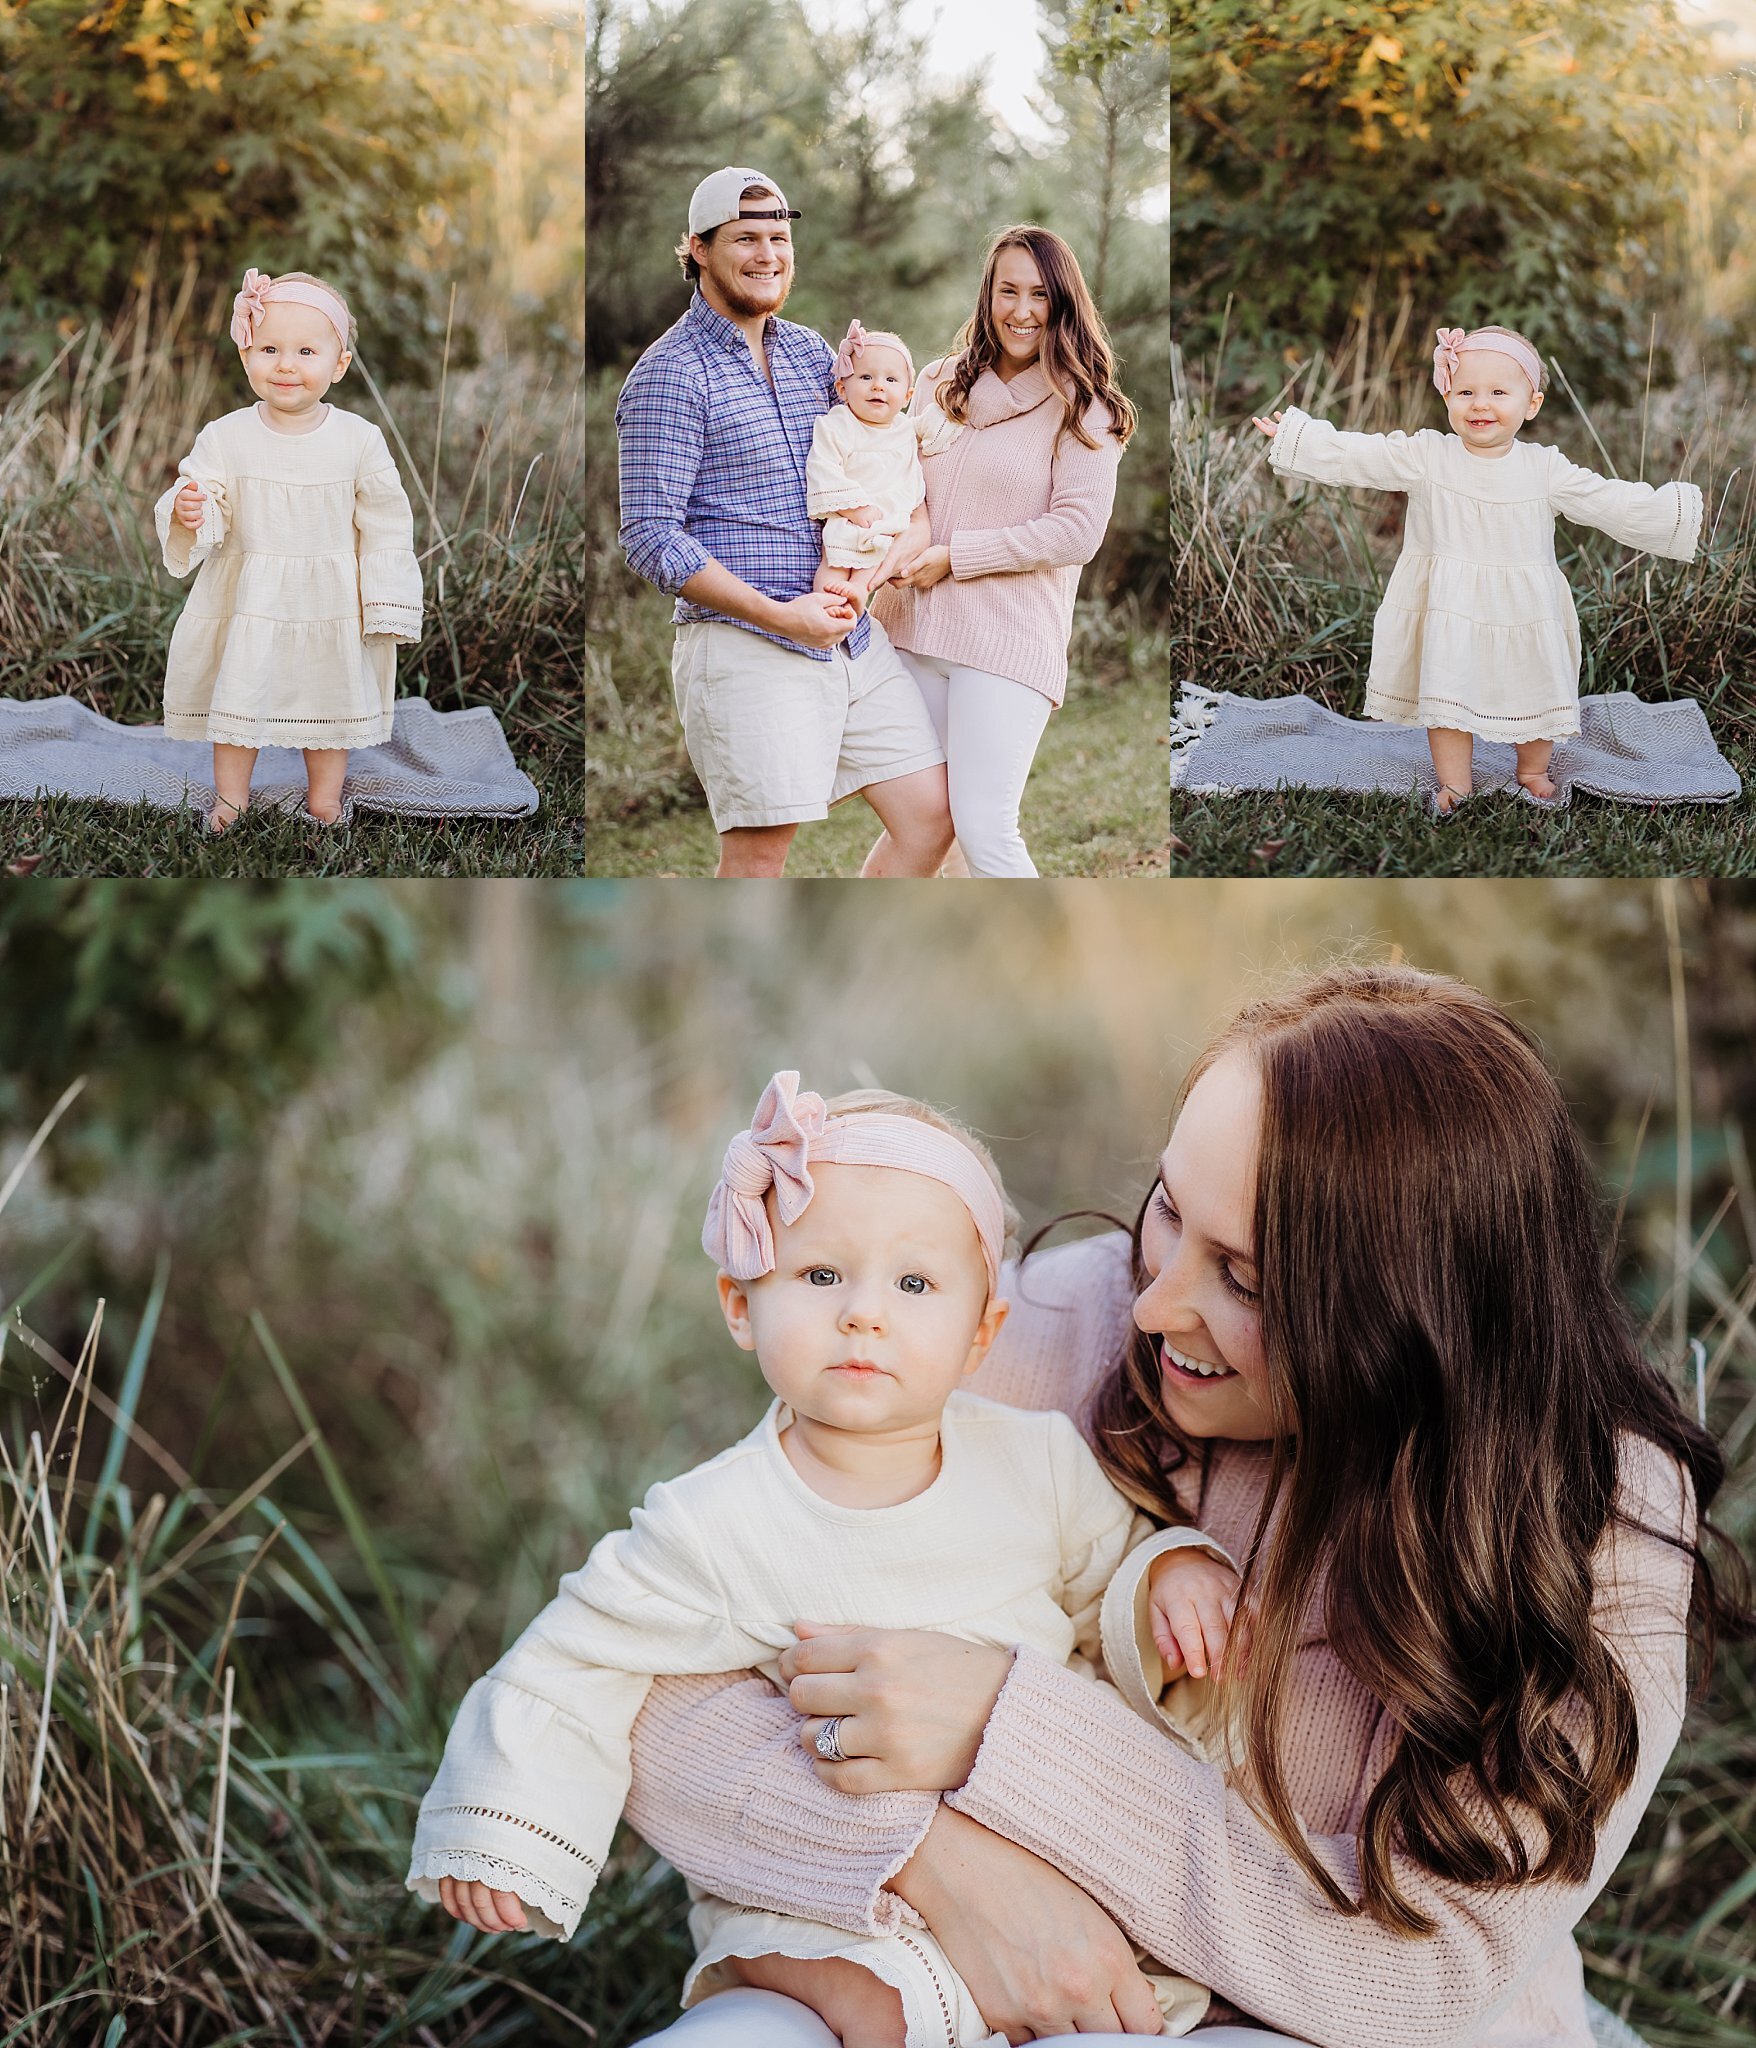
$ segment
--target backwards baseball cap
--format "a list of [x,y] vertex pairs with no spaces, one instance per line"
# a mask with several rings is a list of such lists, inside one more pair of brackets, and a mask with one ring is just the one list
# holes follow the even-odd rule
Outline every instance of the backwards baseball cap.
[[[693,191],[688,210],[688,233],[702,236],[733,220],[787,220],[803,217],[798,210],[789,207],[775,180],[749,167],[725,167],[704,178]],[[775,204],[770,206],[759,200],[745,206],[741,198],[745,186],[760,185],[775,194]]]

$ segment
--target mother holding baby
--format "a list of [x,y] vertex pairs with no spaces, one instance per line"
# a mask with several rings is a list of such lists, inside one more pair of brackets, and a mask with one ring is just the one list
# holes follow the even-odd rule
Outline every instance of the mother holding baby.
[[[1012,1313],[974,1385],[991,1398],[1073,1414],[1116,1484],[1163,1523],[1199,1525],[1244,1567],[1206,1734],[1180,1736],[1156,1708],[1164,1672],[1146,1634],[1105,1686],[1024,1649],[1014,1655],[931,1632],[811,1629],[784,1661],[791,1701],[751,1675],[659,1680],[636,1729],[630,1822],[693,1881],[719,1897],[860,1932],[931,1930],[996,2030],[1013,2042],[1161,2031],[1134,1946],[1214,1990],[1213,2048],[1590,2048],[1594,2034],[1572,1931],[1626,1851],[1680,1732],[1690,1658],[1752,1628],[1746,1566],[1728,1550],[1715,1577],[1701,1546],[1724,1462],[1641,1352],[1606,1270],[1593,1177],[1556,1081],[1525,1032],[1472,988],[1408,969],[1344,967],[1244,1009],[1197,1059],[1136,1226],[1028,1257],[1006,1280]],[[691,2009],[663,2038],[694,2048],[903,2048],[895,1996],[859,1967],[769,1959]],[[819,1761],[812,1743],[830,1715],[847,1761]],[[848,1973],[789,1998],[797,1968]]]
[[922,460],[931,543],[901,563],[893,582],[875,592],[871,606],[921,690],[946,754],[952,824],[971,875],[1029,878],[1037,873],[1019,830],[1019,803],[1042,731],[1065,694],[1074,603],[1081,568],[1099,551],[1112,511],[1118,462],[1135,428],[1135,408],[1117,386],[1114,356],[1074,253],[1060,235],[1024,224],[1000,231],[988,250],[976,306],[950,354],[922,369],[911,411],[935,405],[958,432]]

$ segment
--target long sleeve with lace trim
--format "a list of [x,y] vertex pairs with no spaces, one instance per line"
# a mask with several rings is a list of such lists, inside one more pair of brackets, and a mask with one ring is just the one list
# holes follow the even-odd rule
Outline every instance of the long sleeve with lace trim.
[[821,1498],[795,1472],[780,1441],[789,1413],[778,1401],[748,1438],[679,1479],[653,1488],[627,1530],[606,1537],[502,1660],[466,1695],[419,1818],[407,1885],[432,1902],[443,1877],[477,1879],[518,1894],[541,1933],[571,1937],[596,1880],[629,1789],[628,1733],[654,1676],[754,1666],[772,1679],[799,1615],[830,1623],[933,1628],[999,1648],[1027,1644],[1055,1663],[1096,1644],[1100,1595],[1128,1546],[1149,1528],[1109,1483],[1071,1421],[1055,1412],[1032,1414],[957,1392],[940,1418],[940,1472],[922,1493],[889,1507],[857,1510]]

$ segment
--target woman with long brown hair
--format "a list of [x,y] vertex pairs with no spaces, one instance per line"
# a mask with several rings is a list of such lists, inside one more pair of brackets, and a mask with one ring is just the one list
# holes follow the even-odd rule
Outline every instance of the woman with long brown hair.
[[1001,230],[989,245],[975,307],[948,356],[923,368],[914,396],[917,413],[932,400],[959,432],[949,447],[922,462],[932,542],[903,564],[894,582],[874,594],[872,609],[918,681],[946,752],[953,821],[969,872],[979,876],[1033,876],[1036,872],[1017,826],[1020,800],[1042,730],[1065,693],[1074,601],[1081,569],[1096,554],[1109,522],[1119,459],[1135,427],[1135,410],[1117,384],[1115,360],[1103,324],[1070,245],[1046,228],[1021,224]]
[[[1716,1638],[1752,1629],[1746,1564],[1707,1529],[1723,1461],[1640,1350],[1605,1263],[1596,1188],[1559,1087],[1531,1040],[1494,1003],[1463,984],[1406,969],[1342,967],[1246,1008],[1197,1059],[1136,1228],[1029,1256],[1012,1284],[1012,1316],[977,1387],[996,1398],[1073,1413],[1121,1487],[1166,1523],[1196,1523],[1240,1561],[1239,1653],[1213,1685],[1215,1742],[1193,1749],[1155,1721],[1159,1671],[1125,1564],[1106,1601],[1105,1658],[1137,1710],[1075,1673],[922,1632],[810,1631],[790,1658],[791,1705],[750,1680],[675,1682],[657,1692],[637,1733],[634,1825],[712,1892],[852,1927],[897,1927],[918,1911],[998,2030],[1015,2041],[1157,2030],[1130,1944],[1206,1984],[1248,2025],[1202,2032],[1205,2042],[1313,2041],[1323,2048],[1585,2048],[1594,2039],[1572,1930],[1630,1842],[1681,1728],[1690,1654],[1704,1675]],[[722,2015],[788,2041],[786,1976],[756,1974]],[[822,1716],[837,1715],[845,1764],[807,1761]],[[679,2025],[713,2041],[713,1999]],[[880,1996],[861,2038],[887,2040]]]

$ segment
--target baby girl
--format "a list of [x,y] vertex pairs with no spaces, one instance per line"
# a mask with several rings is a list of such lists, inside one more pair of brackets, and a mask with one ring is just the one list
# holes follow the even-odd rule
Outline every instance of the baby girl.
[[[702,1234],[731,1336],[755,1356],[775,1399],[750,1436],[678,1479],[653,1487],[627,1529],[610,1534],[463,1702],[418,1822],[408,1886],[479,1928],[571,1937],[602,1866],[629,1786],[629,1732],[654,1675],[760,1668],[773,1680],[797,1618],[827,1624],[939,1629],[973,1642],[1085,1660],[1138,1643],[1136,1598],[1146,1602],[1170,1671],[1208,1669],[1238,1583],[1223,1552],[1191,1528],[1153,1531],[1109,1482],[1066,1415],[1011,1409],[962,1390],[1006,1319],[1000,1276],[1014,1222],[991,1157],[972,1135],[920,1103],[872,1090],[824,1102],[785,1071],[765,1089],[751,1127],[731,1140]],[[743,1961],[789,1958],[788,1993],[816,2009],[848,2048],[998,2043],[946,1955],[925,1929],[866,1936],[697,1895],[689,1923],[699,1954],[682,1987],[685,2006],[740,1983]],[[1147,1962],[1167,2032],[1186,2033],[1208,2009],[1208,1992]],[[845,1761],[841,1720],[828,1719],[814,1737],[819,1757]]]
[[165,728],[170,737],[212,742],[215,797],[209,828],[222,831],[246,808],[257,751],[265,744],[304,749],[309,814],[323,823],[338,821],[349,749],[379,745],[391,737],[396,643],[419,641],[423,592],[408,501],[380,428],[326,402],[352,361],[356,325],[339,291],[301,271],[272,278],[250,268],[235,299],[230,331],[256,402],[205,426],[155,510],[165,563],[175,577],[202,570],[171,639],[165,690]]
[[817,418],[806,471],[808,516],[824,522],[823,560],[838,582],[863,603],[872,577],[926,495],[920,457],[943,452],[962,432],[933,405],[911,415],[906,410],[914,386],[914,368],[908,346],[893,332],[866,332],[858,320],[851,322],[837,355],[833,373],[839,402]]
[[1645,484],[1604,478],[1571,463],[1556,448],[1519,441],[1520,430],[1543,408],[1546,373],[1533,344],[1511,328],[1439,329],[1432,378],[1447,410],[1451,433],[1344,433],[1294,407],[1253,423],[1273,440],[1271,464],[1281,475],[1406,492],[1409,502],[1403,548],[1374,623],[1366,715],[1426,728],[1437,786],[1428,808],[1443,820],[1472,792],[1473,737],[1513,743],[1521,797],[1540,806],[1557,798],[1549,770],[1555,741],[1578,733],[1579,629],[1569,587],[1555,560],[1555,516],[1601,529],[1627,545],[1679,560],[1693,559],[1702,523],[1702,494],[1694,483]]

